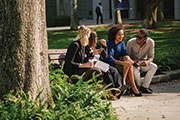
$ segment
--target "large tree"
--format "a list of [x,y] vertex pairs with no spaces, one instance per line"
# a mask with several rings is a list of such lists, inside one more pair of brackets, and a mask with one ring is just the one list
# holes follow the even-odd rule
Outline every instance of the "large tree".
[[77,30],[78,28],[79,23],[78,16],[77,2],[77,0],[70,0],[71,12],[71,18],[70,29],[73,30]]
[[157,22],[158,8],[161,1],[162,0],[146,0],[146,14],[144,22],[146,28],[157,28]]
[[[116,21],[115,22],[116,24],[122,24],[121,10],[118,10],[116,9],[116,12],[115,15],[116,15]],[[118,0],[118,2],[122,3],[122,0]],[[115,1],[115,6],[118,6],[116,5],[117,4],[117,1]],[[115,7],[115,8],[117,8]]]
[[51,94],[49,83],[48,68],[48,58],[47,49],[48,51],[47,34],[45,16],[45,0],[0,0],[0,96],[1,96],[7,93],[11,90],[18,91],[22,90],[23,91],[31,93],[33,100],[38,94],[38,92],[43,91],[41,96],[45,101]]

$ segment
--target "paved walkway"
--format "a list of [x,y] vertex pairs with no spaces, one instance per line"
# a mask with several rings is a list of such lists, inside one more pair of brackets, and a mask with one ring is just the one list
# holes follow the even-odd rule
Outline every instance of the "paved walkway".
[[179,79],[169,82],[165,82],[153,84],[150,86],[154,91],[154,93],[152,94],[143,94],[143,96],[142,97],[122,96],[120,100],[112,101],[113,108],[115,108],[120,120],[179,120],[180,118],[180,79]]
[[[111,25],[112,24],[112,20],[110,19],[105,19],[104,22],[104,24],[98,24],[97,26],[96,21],[97,20],[80,20],[79,24],[82,25],[88,25],[86,26],[91,27],[104,26]],[[62,26],[60,27],[49,27],[48,26],[47,31],[57,31],[70,30],[70,26]],[[124,19],[123,18],[122,23],[138,23],[143,21],[141,20],[132,20]]]

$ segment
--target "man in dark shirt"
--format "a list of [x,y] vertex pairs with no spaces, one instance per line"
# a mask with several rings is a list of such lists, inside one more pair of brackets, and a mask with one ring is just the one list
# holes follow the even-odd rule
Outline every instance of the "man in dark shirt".
[[101,24],[103,24],[103,11],[102,4],[100,2],[99,4],[96,8],[97,20],[97,25],[99,22],[99,16],[101,19]]

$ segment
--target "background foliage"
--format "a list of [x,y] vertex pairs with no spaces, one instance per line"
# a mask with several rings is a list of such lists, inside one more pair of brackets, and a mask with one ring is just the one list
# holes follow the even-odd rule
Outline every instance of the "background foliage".
[[[158,74],[162,72],[163,71],[178,69],[180,68],[180,42],[180,21],[163,21],[158,24],[158,29],[151,29],[147,31],[149,31],[149,35],[155,42],[155,57],[154,61],[158,66],[158,70],[156,74]],[[48,32],[48,35],[49,49],[57,49],[68,48],[69,45],[76,36],[77,35],[77,31],[63,31],[59,32]],[[126,44],[128,40],[133,37],[136,37],[139,29],[143,28],[144,24],[142,23],[134,23],[132,24],[124,24],[125,29],[126,31],[127,37],[125,41]],[[107,41],[107,33],[111,26],[106,26],[108,27],[101,27],[91,28],[91,29],[96,31],[98,36],[98,39],[106,39]]]

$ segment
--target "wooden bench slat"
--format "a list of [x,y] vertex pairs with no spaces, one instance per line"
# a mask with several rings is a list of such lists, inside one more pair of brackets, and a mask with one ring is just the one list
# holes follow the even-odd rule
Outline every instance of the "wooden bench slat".
[[48,54],[52,54],[61,53],[66,53],[67,51],[67,49],[49,49],[48,52]]
[[50,49],[49,48],[48,53],[49,60],[53,62],[54,63],[61,64],[62,61],[65,60],[65,56],[67,51],[67,49]]

